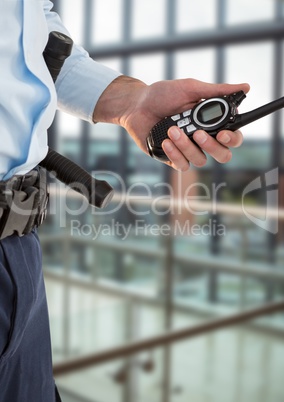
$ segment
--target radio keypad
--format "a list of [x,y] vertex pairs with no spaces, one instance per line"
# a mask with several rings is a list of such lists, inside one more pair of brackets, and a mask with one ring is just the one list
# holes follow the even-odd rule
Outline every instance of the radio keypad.
[[191,108],[190,110],[185,111],[182,113],[171,116],[171,118],[179,128],[183,129],[184,132],[188,135],[193,133],[198,128],[193,124],[192,123],[192,119],[188,116],[190,116],[192,112]]

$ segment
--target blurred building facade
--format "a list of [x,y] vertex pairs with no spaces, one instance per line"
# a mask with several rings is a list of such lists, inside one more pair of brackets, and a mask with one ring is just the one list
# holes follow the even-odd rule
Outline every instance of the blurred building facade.
[[[50,142],[54,148],[113,185],[116,191],[113,203],[103,212],[84,208],[81,200],[73,197],[66,198],[64,188],[52,181],[50,216],[40,231],[49,303],[55,363],[179,328],[197,325],[207,320],[280,300],[284,298],[284,150],[284,131],[283,112],[278,112],[244,128],[244,144],[233,152],[233,159],[229,164],[220,165],[209,158],[206,167],[180,174],[144,155],[121,128],[106,124],[90,125],[59,113],[50,132]],[[210,82],[249,82],[252,89],[238,111],[245,112],[282,96],[284,87],[284,2],[279,0],[202,0],[198,2],[183,0],[56,0],[55,5],[73,38],[87,49],[94,59],[149,84],[158,80],[189,77]],[[58,381],[65,401],[118,402],[248,401],[279,402],[284,400],[284,389],[281,378],[284,368],[284,313],[269,315],[240,326],[204,335],[198,338],[144,352],[134,356],[105,363],[60,377]]]

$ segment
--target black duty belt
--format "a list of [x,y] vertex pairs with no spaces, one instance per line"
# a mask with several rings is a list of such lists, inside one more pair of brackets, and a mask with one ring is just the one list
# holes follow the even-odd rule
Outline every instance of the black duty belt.
[[37,168],[22,176],[13,176],[10,180],[0,182],[0,238],[1,240],[8,236],[15,234],[21,236],[30,233],[34,228],[40,226],[46,216],[48,197],[46,177],[46,172],[44,168],[37,167]]

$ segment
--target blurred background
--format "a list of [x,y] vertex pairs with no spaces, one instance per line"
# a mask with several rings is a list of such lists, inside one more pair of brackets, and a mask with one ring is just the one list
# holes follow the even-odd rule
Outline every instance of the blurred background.
[[[51,146],[90,171],[103,171],[95,176],[109,181],[116,191],[112,204],[103,211],[82,207],[82,200],[71,194],[67,197],[64,187],[55,182],[51,184],[50,216],[40,230],[51,326],[55,374],[64,402],[284,402],[284,312],[264,315],[258,319],[213,331],[185,340],[142,350],[135,354],[93,362],[78,370],[66,370],[61,376],[55,368],[64,362],[90,356],[168,332],[202,325],[209,320],[217,320],[282,300],[284,296],[284,131],[283,112],[278,112],[243,128],[244,144],[240,149],[234,150],[232,162],[220,166],[209,157],[206,167],[180,174],[143,154],[121,128],[106,124],[91,125],[59,112],[49,134]],[[243,113],[284,95],[284,0],[55,0],[54,5],[75,41],[85,47],[94,59],[125,74],[139,78],[149,84],[158,80],[190,77],[209,82],[249,83],[252,89],[238,110]]]

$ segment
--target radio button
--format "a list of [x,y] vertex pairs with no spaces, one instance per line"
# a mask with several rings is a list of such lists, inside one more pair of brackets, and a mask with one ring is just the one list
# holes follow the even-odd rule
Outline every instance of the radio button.
[[176,114],[178,115],[171,116],[171,118],[174,122],[175,121],[179,120],[181,116],[179,115],[181,114]]
[[187,133],[191,133],[195,131],[196,131],[196,125],[195,127],[192,123],[191,125],[189,125],[186,127]]
[[187,117],[191,115],[192,110],[188,110],[184,112],[183,113],[183,117]]
[[184,118],[186,119],[183,119],[179,121],[178,121],[177,125],[179,125],[177,126],[181,128],[188,125],[190,122],[188,118]]

